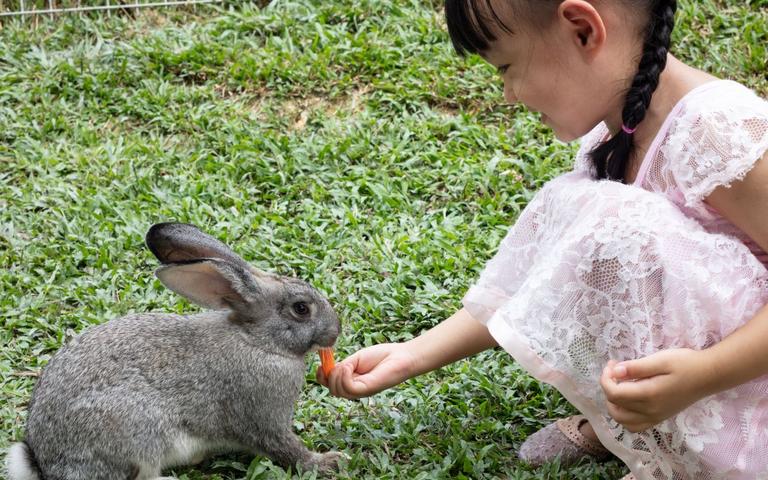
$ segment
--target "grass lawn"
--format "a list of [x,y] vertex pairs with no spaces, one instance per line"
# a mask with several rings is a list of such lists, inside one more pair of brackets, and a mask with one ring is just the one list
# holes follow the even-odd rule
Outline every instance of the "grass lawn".
[[[526,202],[545,181],[569,169],[576,146],[561,144],[523,108],[501,106],[501,85],[492,68],[474,57],[464,61],[453,53],[444,26],[440,1],[333,0],[275,1],[266,8],[238,4],[219,9],[142,11],[134,17],[116,14],[2,21],[0,43],[0,451],[22,436],[26,407],[37,374],[59,346],[87,327],[133,311],[191,311],[197,309],[161,286],[151,273],[157,264],[142,242],[150,223],[172,220],[191,222],[226,241],[259,267],[307,279],[329,296],[344,322],[339,357],[376,342],[408,340],[451,314]],[[312,448],[343,450],[352,458],[339,478],[427,479],[440,478],[618,478],[626,472],[620,462],[588,463],[566,470],[554,464],[537,471],[515,461],[515,450],[530,433],[573,409],[556,391],[531,379],[503,351],[489,351],[360,402],[333,398],[313,381],[317,358],[308,359],[307,384],[295,417],[296,430]],[[768,5],[767,1],[683,0],[673,50],[683,60],[744,83],[768,97]],[[314,478],[311,473],[288,473],[261,457],[227,455],[174,473],[183,479]]]

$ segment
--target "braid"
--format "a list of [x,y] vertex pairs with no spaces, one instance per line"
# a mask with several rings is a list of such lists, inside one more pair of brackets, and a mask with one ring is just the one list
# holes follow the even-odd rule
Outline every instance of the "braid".
[[[674,16],[677,6],[676,0],[654,0],[641,58],[637,72],[627,93],[622,115],[623,126],[632,132],[644,118],[651,101],[652,96],[658,85],[660,74],[664,70],[670,45],[671,32],[674,26]],[[590,156],[595,166],[598,178],[625,181],[627,165],[634,146],[633,135],[622,128],[617,134],[591,151]]]

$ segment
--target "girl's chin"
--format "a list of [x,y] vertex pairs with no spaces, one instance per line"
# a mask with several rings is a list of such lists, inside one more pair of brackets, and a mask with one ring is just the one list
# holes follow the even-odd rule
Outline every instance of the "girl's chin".
[[562,142],[567,143],[577,140],[580,136],[575,134],[571,131],[567,131],[563,129],[556,125],[550,123],[544,122],[553,132],[556,139]]
[[581,137],[576,136],[571,133],[565,132],[558,132],[557,130],[553,129],[555,137],[558,141],[565,143],[569,143],[576,140]]
[[542,123],[550,128],[553,132],[556,138],[560,141],[566,143],[576,140],[582,136],[580,135],[576,135],[571,131],[567,131],[563,130],[560,126],[553,123],[551,118],[544,114],[540,112],[540,119]]

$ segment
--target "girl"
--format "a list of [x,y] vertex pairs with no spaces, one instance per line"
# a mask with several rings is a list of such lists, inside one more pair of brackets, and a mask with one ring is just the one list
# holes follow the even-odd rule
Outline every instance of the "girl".
[[584,416],[559,421],[530,437],[519,451],[522,459],[538,464],[558,456],[567,463],[589,454],[601,456],[609,451],[623,460],[637,479],[768,478],[768,307],[768,221],[768,103],[737,83],[721,80],[681,63],[668,53],[676,3],[668,0],[446,0],[448,30],[458,53],[477,53],[497,67],[503,79],[505,100],[526,104],[565,142],[583,137],[574,171],[550,182],[531,201],[463,301],[464,308],[423,335],[403,344],[383,344],[360,350],[319,380],[338,396],[353,398],[371,395],[420,374],[499,344],[539,380],[553,384]]

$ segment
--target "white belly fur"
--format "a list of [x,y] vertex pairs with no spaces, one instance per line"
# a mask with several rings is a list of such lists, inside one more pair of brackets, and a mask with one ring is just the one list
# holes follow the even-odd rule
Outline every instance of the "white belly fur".
[[233,442],[216,442],[189,435],[185,433],[181,433],[175,440],[172,448],[167,452],[161,461],[161,468],[165,469],[172,466],[191,465],[199,463],[209,455],[220,452],[243,450],[242,446]]

